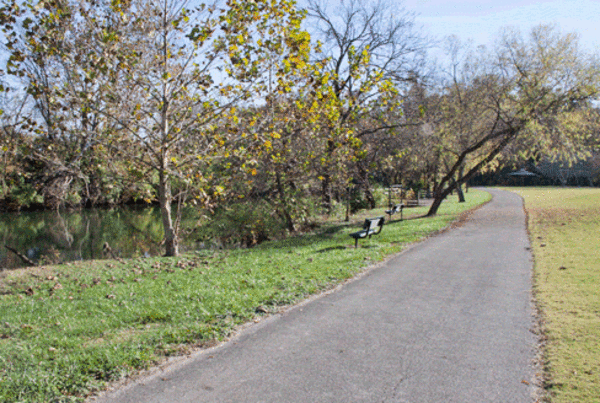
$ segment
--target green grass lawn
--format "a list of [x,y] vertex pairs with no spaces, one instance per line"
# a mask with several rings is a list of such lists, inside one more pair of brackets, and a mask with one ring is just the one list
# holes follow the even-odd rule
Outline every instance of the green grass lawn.
[[545,352],[547,386],[550,401],[558,403],[567,402],[600,402],[600,189],[530,188],[512,190],[523,196],[528,216],[529,231],[535,260],[535,295],[542,314],[543,328],[547,341]]
[[381,234],[368,240],[361,240],[357,249],[353,247],[354,241],[348,234],[357,230],[364,218],[383,214],[383,208],[356,215],[352,224],[327,222],[315,233],[284,240],[264,243],[252,249],[203,251],[176,258],[157,258],[85,262],[0,272],[0,402],[55,402],[82,401],[84,397],[129,373],[157,364],[167,356],[182,353],[193,348],[213,345],[228,336],[240,325],[274,312],[342,282],[389,255],[403,250],[406,246],[446,227],[462,213],[490,199],[488,193],[472,191],[467,196],[467,203],[458,204],[453,197],[445,202],[435,218],[416,218],[426,212],[426,207],[410,209],[405,213],[410,219],[399,221],[397,215],[385,225]]

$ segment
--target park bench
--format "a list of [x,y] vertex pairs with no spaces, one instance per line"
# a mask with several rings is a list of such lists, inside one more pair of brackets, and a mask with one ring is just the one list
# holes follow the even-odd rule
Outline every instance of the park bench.
[[385,221],[383,216],[379,217],[366,219],[363,225],[363,229],[357,232],[348,234],[355,239],[355,249],[357,246],[358,240],[364,238],[379,234],[381,231]]
[[390,221],[392,215],[398,212],[400,212],[401,216],[400,220],[403,220],[403,213],[404,205],[402,204],[395,204],[390,210],[386,210],[386,213],[387,215],[388,213]]
[[419,200],[417,199],[407,199],[405,200],[404,201],[405,207],[418,207],[419,205]]

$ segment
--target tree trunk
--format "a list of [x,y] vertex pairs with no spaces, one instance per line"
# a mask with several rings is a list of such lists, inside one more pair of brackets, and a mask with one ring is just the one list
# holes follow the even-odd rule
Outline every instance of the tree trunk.
[[331,180],[330,175],[327,173],[322,175],[321,185],[322,199],[322,206],[329,215],[332,211],[332,207],[331,184]]
[[26,256],[22,254],[15,249],[5,244],[6,245],[4,245],[6,249],[12,252],[16,255],[26,264],[30,266],[37,266],[37,264]]
[[168,174],[162,170],[159,175],[159,200],[164,232],[165,256],[179,256],[179,248],[177,234],[173,224],[171,211],[172,197]]
[[286,223],[286,227],[292,234],[296,230],[294,222],[289,212],[288,207],[285,196],[285,191],[283,183],[281,179],[281,172],[277,170],[276,177],[277,189],[280,201],[280,212]]
[[432,204],[426,216],[430,217],[436,215],[439,208],[444,200],[453,190],[455,186],[456,185],[451,185],[446,189],[445,190],[439,189],[437,190],[434,195],[434,199]]
[[457,191],[459,202],[460,203],[464,203],[465,201],[464,192],[463,194],[462,186],[460,185],[457,186]]
[[370,184],[367,180],[367,182],[365,185],[364,190],[365,198],[367,202],[370,209],[372,209],[376,208],[376,202],[372,192],[371,193]]
[[322,189],[321,188],[322,196],[322,205],[325,210],[327,214],[331,214],[333,208],[332,204],[331,173],[331,167],[332,161],[336,147],[335,142],[330,139],[327,141],[326,156],[327,166],[323,167],[325,172],[321,175],[322,177],[321,183]]
[[368,176],[368,171],[364,168],[363,164],[359,162],[357,165],[363,190],[369,209],[374,209],[376,206],[376,202],[372,192],[370,188],[370,182]]
[[[457,186],[456,187],[459,200],[459,203],[464,203],[465,199],[462,187],[462,182],[458,182]],[[458,177],[459,181],[462,177],[463,179],[464,171],[464,167],[462,164],[458,171]]]

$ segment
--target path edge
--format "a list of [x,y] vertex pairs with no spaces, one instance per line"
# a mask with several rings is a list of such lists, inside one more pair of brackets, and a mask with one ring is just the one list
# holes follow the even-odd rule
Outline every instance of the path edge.
[[530,297],[531,301],[533,325],[530,331],[536,337],[535,350],[535,356],[532,364],[534,369],[532,383],[535,387],[533,392],[533,396],[535,403],[551,403],[551,395],[547,388],[552,382],[548,365],[549,361],[547,357],[547,348],[548,338],[545,315],[538,298],[538,282],[539,274],[536,269],[536,258],[532,247],[534,240],[530,231],[530,216],[525,204],[525,200],[523,196],[516,192],[505,189],[498,189],[515,194],[521,199],[525,218],[525,227],[529,241],[530,246],[529,250],[532,262],[532,267],[530,275],[531,281],[531,292]]
[[[388,255],[378,262],[364,267],[354,276],[308,297],[294,304],[280,307],[277,311],[240,325],[233,328],[231,334],[220,341],[208,342],[198,346],[191,345],[186,352],[176,356],[166,357],[159,363],[147,369],[138,371],[127,375],[122,379],[109,383],[105,389],[97,391],[85,398],[84,402],[91,403],[107,397],[112,394],[117,395],[137,385],[163,376],[184,366],[191,361],[220,350],[251,332],[256,331],[279,320],[284,316],[315,301],[337,292],[349,285],[367,276],[376,270],[384,266],[394,259],[408,252],[414,248],[429,240],[461,227],[466,223],[475,212],[493,201],[494,197],[486,188],[476,188],[487,193],[492,196],[485,202],[459,214],[457,218],[441,229],[433,232],[421,239],[407,244],[401,251]],[[415,218],[424,218],[424,215]]]

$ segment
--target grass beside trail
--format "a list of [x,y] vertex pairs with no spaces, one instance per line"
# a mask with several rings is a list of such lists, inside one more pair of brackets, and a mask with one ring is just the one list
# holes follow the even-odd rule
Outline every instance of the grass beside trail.
[[[310,295],[332,287],[354,276],[366,267],[447,226],[463,212],[489,200],[489,194],[473,190],[467,195],[468,203],[459,204],[453,198],[445,202],[436,217],[410,219],[400,222],[397,215],[385,225],[381,234],[369,240],[361,240],[357,249],[353,248],[353,239],[347,235],[357,230],[364,218],[383,214],[384,208],[354,216],[354,224],[326,222],[317,233],[264,244],[252,249],[203,251],[176,258],[157,258],[85,262],[0,272],[0,402],[55,402],[82,401],[84,397],[129,373],[157,364],[166,356],[183,353],[191,348],[212,345],[230,335],[235,327],[300,301]],[[406,216],[415,217],[426,213],[426,207],[405,210]]]
[[552,402],[600,402],[600,189],[545,188],[517,189],[511,189],[524,197],[533,252],[535,257],[535,288],[536,298],[542,314],[543,325],[547,339],[545,355],[547,375],[547,388]]

